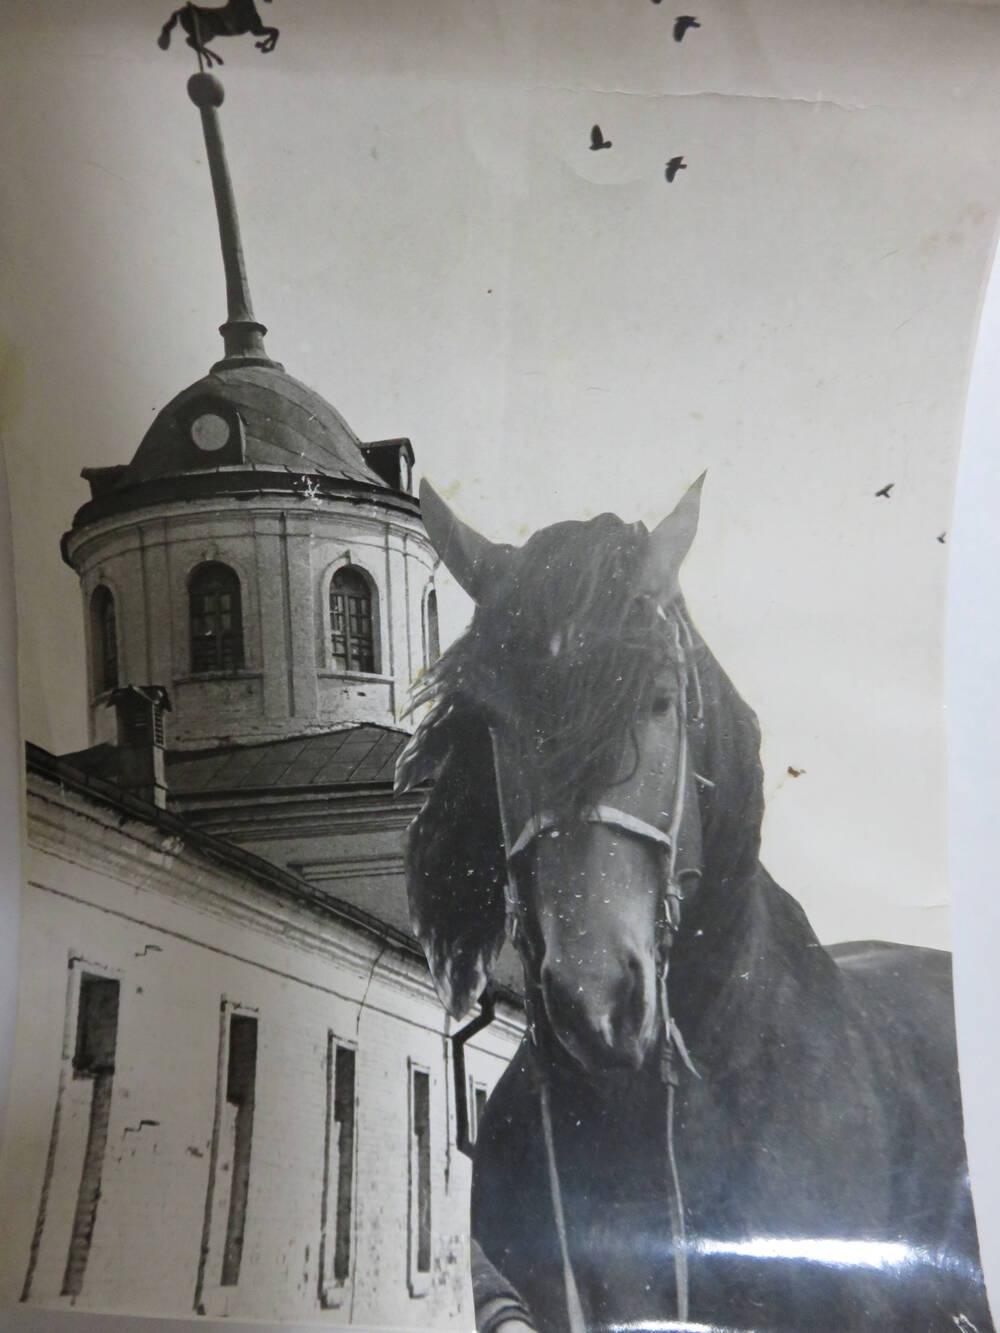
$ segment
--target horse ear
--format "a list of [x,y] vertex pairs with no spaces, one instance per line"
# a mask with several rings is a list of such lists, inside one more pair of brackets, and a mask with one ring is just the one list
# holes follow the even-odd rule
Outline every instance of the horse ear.
[[665,606],[679,593],[678,579],[680,567],[692,544],[697,530],[702,488],[706,475],[704,471],[688,490],[671,514],[662,520],[650,535],[649,551],[643,577],[643,589],[658,597]]
[[420,483],[419,496],[422,519],[431,541],[442,561],[459,584],[474,600],[479,601],[489,582],[497,576],[502,566],[514,551],[509,545],[491,543],[458,518],[424,477]]

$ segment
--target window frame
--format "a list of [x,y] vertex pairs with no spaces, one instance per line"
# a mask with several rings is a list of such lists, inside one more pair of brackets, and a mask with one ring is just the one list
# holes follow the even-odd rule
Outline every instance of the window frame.
[[[358,1047],[356,1042],[341,1038],[334,1029],[328,1029],[325,1065],[326,1085],[320,1242],[318,1268],[319,1303],[321,1309],[334,1309],[341,1306],[354,1278],[355,1264],[355,1226],[358,1197],[359,1123]],[[348,1234],[348,1261],[346,1274],[338,1277],[336,1270],[339,1230],[341,1167],[341,1148],[336,1117],[337,1091],[337,1056],[340,1051],[349,1052],[353,1058],[352,1080],[353,1086],[353,1115],[350,1168],[350,1205],[347,1218]]]
[[[235,1288],[239,1286],[245,1245],[253,1165],[253,1134],[257,1095],[260,1042],[259,1014],[241,1010],[229,1012],[225,1059],[225,1103],[236,1108],[233,1136],[233,1156],[229,1182],[229,1191],[219,1284],[220,1288]],[[244,1044],[252,1048],[252,1056],[247,1062],[250,1072],[247,1079],[246,1069],[234,1064],[234,1055],[242,1054],[236,1048],[234,1033],[238,1030],[252,1032],[252,1041]]]
[[[120,643],[118,628],[117,599],[113,590],[102,577],[93,588],[89,601],[90,617],[93,697],[100,697],[119,687],[122,677]],[[108,655],[107,614],[109,609],[114,641],[113,680],[109,679],[108,666]],[[101,597],[101,606],[96,605]]]
[[[243,581],[237,569],[225,561],[217,559],[200,561],[188,574],[187,584],[188,666],[191,678],[240,676],[246,669],[246,627],[243,606]],[[214,576],[217,580],[217,588],[235,597],[235,604],[227,610],[233,621],[228,630],[195,634],[196,609],[194,599],[205,594],[198,586],[200,581],[210,579]],[[203,644],[210,641],[218,646],[213,665],[199,665],[196,644]],[[211,613],[199,610],[197,614],[199,619],[207,619],[210,613],[218,630],[219,619],[227,613],[226,608],[212,608]],[[230,663],[225,661],[227,637],[235,646],[236,650]]]
[[489,1086],[484,1082],[476,1078],[473,1074],[469,1074],[467,1080],[468,1087],[467,1100],[469,1128],[469,1140],[470,1146],[474,1146],[478,1140],[481,1114],[479,1103],[480,1093],[482,1097],[482,1109],[484,1110],[490,1094]]
[[439,610],[436,585],[432,580],[425,590],[423,601],[423,652],[425,670],[431,668],[441,655]]
[[[115,1062],[117,1066],[121,1034],[121,1020],[125,975],[122,969],[70,951],[68,958],[68,976],[64,1009],[59,1078],[56,1096],[56,1108],[48,1138],[48,1149],[41,1193],[35,1220],[34,1240],[19,1297],[21,1303],[31,1300],[39,1254],[42,1247],[65,1247],[65,1259],[58,1261],[61,1280],[51,1294],[65,1286],[74,1237],[73,1232],[80,1195],[80,1184],[76,1190],[76,1202],[70,1215],[61,1217],[47,1213],[46,1202],[55,1173],[66,1168],[60,1120],[66,1115],[64,1107],[72,1086],[89,1083],[91,1087],[91,1104],[88,1116],[93,1117],[93,1090],[96,1079],[92,1071],[77,1071],[81,998],[81,989],[86,978],[116,982],[119,986],[115,1044]],[[99,1191],[87,1246],[87,1259],[97,1228],[102,1225]],[[101,1176],[107,1161],[108,1144],[105,1139]],[[113,1085],[114,1069],[104,1074]],[[80,1286],[86,1271],[85,1258]],[[76,1168],[79,1174],[83,1166],[82,1161]]]
[[[345,677],[381,677],[382,665],[382,631],[379,590],[375,580],[368,570],[348,557],[331,567],[326,582],[323,610],[324,628],[324,657],[328,672]],[[363,595],[367,597],[368,607],[367,612],[371,667],[351,663],[351,611],[349,599],[360,600]],[[343,600],[344,648],[343,654],[336,651],[335,636],[339,637],[335,599]],[[364,593],[338,590],[337,579],[346,575],[355,576],[364,587]],[[343,664],[337,659],[342,656]]]
[[[430,1291],[433,1265],[434,1210],[433,1203],[433,1154],[431,1101],[432,1085],[431,1073],[428,1066],[409,1057],[407,1063],[407,1274],[410,1298],[422,1298]],[[418,1077],[426,1078],[427,1096],[426,1138],[427,1170],[426,1174],[427,1202],[427,1265],[423,1268],[420,1263],[420,1193],[421,1175],[420,1164],[421,1148],[416,1121],[416,1081]]]
[[[260,1007],[233,999],[224,992],[220,997],[215,1077],[214,1108],[198,1266],[196,1273],[193,1304],[198,1313],[216,1316],[226,1313],[227,1293],[238,1290],[241,1273],[237,1273],[237,1281],[231,1284],[222,1282],[232,1203],[232,1171],[226,1173],[227,1194],[224,1217],[219,1197],[220,1181],[223,1174],[219,1164],[227,1105],[234,1105],[229,1100],[229,1065],[232,1019],[237,1018],[253,1018],[257,1023],[254,1071],[253,1114],[255,1119],[257,1093],[261,1076],[263,1023]],[[247,1171],[247,1185],[243,1225],[243,1247],[246,1239],[246,1219],[251,1216],[251,1202],[257,1189],[257,1175],[254,1169],[253,1124],[251,1119]]]

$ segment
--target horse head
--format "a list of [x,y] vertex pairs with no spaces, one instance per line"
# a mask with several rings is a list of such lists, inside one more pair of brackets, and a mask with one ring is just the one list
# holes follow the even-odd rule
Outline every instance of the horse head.
[[425,481],[421,489],[422,514],[432,542],[448,569],[477,604],[472,626],[433,669],[417,696],[436,700],[400,761],[396,784],[402,788],[436,775],[435,793],[411,829],[407,855],[412,918],[446,1006],[456,1015],[469,1007],[488,975],[507,921],[524,964],[529,1017],[572,1061],[590,1071],[642,1067],[665,1032],[665,970],[683,906],[696,894],[703,861],[698,756],[688,737],[702,719],[696,642],[679,592],[678,574],[697,529],[701,479],[653,532],[610,516],[543,529],[520,548],[492,543],[460,521]]

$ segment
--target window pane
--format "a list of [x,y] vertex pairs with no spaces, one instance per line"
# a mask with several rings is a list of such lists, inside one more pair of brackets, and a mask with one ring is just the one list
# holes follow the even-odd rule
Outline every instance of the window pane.
[[240,593],[238,579],[234,571],[223,565],[209,564],[198,570],[192,580],[189,598],[192,669],[194,673],[216,670],[237,670],[243,667],[243,647]]
[[366,579],[359,571],[349,568],[338,570],[331,583],[330,597],[332,661],[336,668],[364,672],[375,672],[374,636],[371,589]]

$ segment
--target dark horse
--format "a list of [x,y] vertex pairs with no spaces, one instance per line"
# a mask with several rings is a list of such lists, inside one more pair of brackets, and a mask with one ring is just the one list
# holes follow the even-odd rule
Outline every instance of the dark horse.
[[[799,905],[772,880],[758,859],[763,802],[758,723],[693,627],[678,585],[678,570],[696,532],[700,485],[652,532],[610,516],[545,528],[520,548],[493,545],[460,522],[426,484],[420,495],[427,529],[444,563],[477,603],[471,626],[431,670],[416,698],[433,702],[398,766],[397,786],[434,783],[409,833],[406,854],[411,916],[444,1004],[457,1018],[480,996],[508,928],[523,959],[528,1032],[480,1120],[473,1173],[472,1228],[477,1318],[482,1331],[519,1321],[546,1331],[592,1329],[782,1330],[791,1333],[992,1329],[982,1278],[964,1147],[948,954],[875,942],[822,948]],[[831,848],[850,872],[851,848]]]
[[263,53],[273,51],[278,41],[279,29],[265,25],[256,9],[255,0],[230,0],[220,8],[188,4],[174,11],[161,30],[157,45],[166,50],[169,46],[172,29],[179,23],[187,35],[187,44],[206,59],[210,68],[213,63],[224,64],[223,58],[207,48],[207,43],[216,37],[237,36],[250,32],[263,38],[254,45]]

